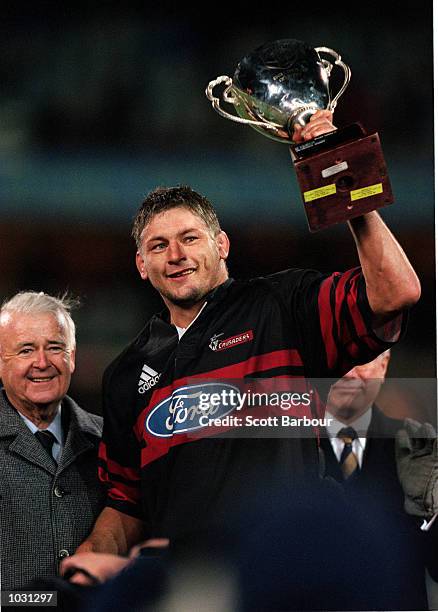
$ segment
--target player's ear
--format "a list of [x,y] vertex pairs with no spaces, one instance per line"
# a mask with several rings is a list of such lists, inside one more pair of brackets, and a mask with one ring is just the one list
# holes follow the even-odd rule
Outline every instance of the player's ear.
[[230,247],[230,242],[228,236],[222,229],[216,237],[216,241],[221,259],[226,260],[228,256]]
[[146,271],[144,259],[140,252],[138,251],[137,250],[136,257],[136,265],[142,279],[146,280],[148,276]]

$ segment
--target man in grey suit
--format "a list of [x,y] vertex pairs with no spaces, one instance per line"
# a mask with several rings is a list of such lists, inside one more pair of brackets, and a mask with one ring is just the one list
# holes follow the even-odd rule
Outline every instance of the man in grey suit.
[[21,292],[3,304],[0,310],[0,378],[3,384],[0,393],[0,463],[1,467],[0,490],[1,581],[2,591],[21,589],[34,579],[54,576],[58,571],[59,561],[73,553],[90,531],[97,516],[102,509],[105,495],[97,476],[97,451],[102,429],[102,418],[86,412],[66,395],[75,366],[75,326],[69,312],[71,304],[66,298],[56,298],[43,293]]

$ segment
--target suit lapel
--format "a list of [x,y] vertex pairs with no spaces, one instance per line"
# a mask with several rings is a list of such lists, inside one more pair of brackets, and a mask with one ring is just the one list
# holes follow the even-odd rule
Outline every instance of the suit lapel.
[[363,466],[366,470],[381,469],[382,465],[388,460],[388,452],[390,452],[392,458],[393,439],[398,428],[397,421],[387,418],[376,406],[372,406],[372,417],[367,434],[367,441],[363,458]]
[[17,454],[32,463],[44,469],[54,476],[56,469],[56,464],[50,457],[47,452],[36,438],[24,424],[28,432],[20,432],[9,447],[10,452]]
[[81,410],[71,398],[65,397],[63,401],[63,428],[66,433],[64,447],[59,460],[58,466],[52,461],[45,450],[26,425],[18,413],[9,403],[2,392],[0,392],[0,439],[10,438],[11,442],[8,448],[10,452],[17,454],[31,463],[44,469],[54,476],[57,471],[61,472],[74,462],[77,457],[95,446],[87,434],[97,438],[101,435],[99,428],[90,416],[85,411]]
[[10,452],[20,456],[31,463],[44,469],[51,474],[55,474],[56,470],[56,466],[42,446],[26,425],[16,410],[11,406],[2,393],[0,393],[0,438],[11,440],[8,449]]
[[80,431],[74,431],[71,427],[67,434],[65,445],[59,461],[59,470],[61,471],[65,469],[74,462],[79,455],[93,448],[93,443]]
[[100,433],[98,428],[88,414],[79,408],[75,402],[70,397],[64,397],[62,408],[63,414],[63,426],[66,433],[64,448],[59,461],[59,470],[62,471],[75,461],[78,456],[96,447],[95,445],[87,434],[98,437]]

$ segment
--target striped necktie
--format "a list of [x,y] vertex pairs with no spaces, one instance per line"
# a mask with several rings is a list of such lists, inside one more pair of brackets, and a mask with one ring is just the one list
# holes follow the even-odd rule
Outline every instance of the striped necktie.
[[344,442],[344,447],[340,459],[340,465],[344,480],[346,480],[352,476],[358,469],[358,460],[352,448],[353,440],[357,438],[357,432],[351,427],[347,427],[340,430],[336,436]]

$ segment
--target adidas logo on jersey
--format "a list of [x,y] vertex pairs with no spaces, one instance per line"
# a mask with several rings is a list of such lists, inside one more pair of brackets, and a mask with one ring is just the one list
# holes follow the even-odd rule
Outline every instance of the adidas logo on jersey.
[[158,381],[161,375],[151,368],[144,363],[140,377],[138,383],[138,389],[139,393],[143,394],[154,386]]

